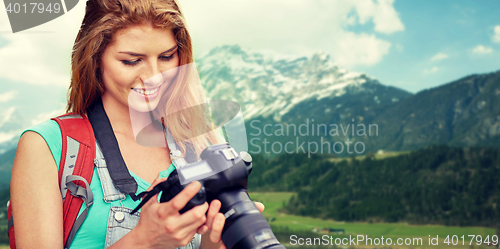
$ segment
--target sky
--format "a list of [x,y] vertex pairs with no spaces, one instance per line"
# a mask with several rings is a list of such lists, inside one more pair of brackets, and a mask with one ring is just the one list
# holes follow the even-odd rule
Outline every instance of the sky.
[[[219,0],[215,1],[197,0],[179,0],[193,41],[195,57],[199,57],[218,46],[238,44],[244,49],[269,50],[285,54],[310,56],[320,52],[329,54],[332,61],[342,68],[357,72],[364,72],[384,84],[398,87],[413,93],[444,84],[474,73],[485,73],[500,70],[500,1],[486,0],[423,0],[419,1],[367,0]],[[62,16],[39,26],[16,33],[12,33],[4,5],[0,5],[0,124],[15,107],[33,124],[63,111],[70,77],[70,58],[71,48],[83,18],[85,1],[79,1],[77,6]]]

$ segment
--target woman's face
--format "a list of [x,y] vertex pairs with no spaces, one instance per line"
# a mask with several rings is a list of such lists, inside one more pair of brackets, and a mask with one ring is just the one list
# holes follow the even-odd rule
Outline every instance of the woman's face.
[[177,72],[177,68],[179,64],[179,58],[177,50],[177,43],[172,30],[158,29],[148,25],[141,25],[129,27],[118,32],[111,43],[107,46],[101,58],[100,70],[105,90],[102,98],[105,106],[127,106],[132,109],[142,112],[150,111],[156,108],[160,99],[167,89]]

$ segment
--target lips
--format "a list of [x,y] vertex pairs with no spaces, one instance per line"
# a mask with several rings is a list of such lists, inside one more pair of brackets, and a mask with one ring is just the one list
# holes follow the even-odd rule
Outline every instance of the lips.
[[159,88],[159,87],[157,88],[151,89],[147,90],[149,89],[136,88],[132,88],[132,90],[136,91],[138,93],[145,95],[151,95],[157,92]]
[[155,98],[158,96],[159,92],[160,86],[159,86],[155,88],[132,88],[132,92],[136,95],[140,97],[145,98],[150,100]]

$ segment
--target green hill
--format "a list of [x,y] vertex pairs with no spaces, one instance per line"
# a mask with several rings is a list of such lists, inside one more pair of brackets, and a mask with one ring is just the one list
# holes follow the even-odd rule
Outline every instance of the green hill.
[[9,150],[1,154],[0,155],[0,190],[2,190],[9,187],[12,168],[16,151],[16,148]]
[[382,159],[367,156],[362,159],[333,160],[319,156],[309,158],[305,155],[282,155],[273,159],[263,159],[256,156],[254,163],[254,170],[249,180],[249,191],[287,191],[298,192],[297,196],[286,203],[285,210],[292,214],[342,221],[394,222],[399,221],[421,224],[434,224],[468,226],[488,226],[493,227],[500,223],[500,208],[497,204],[500,200],[500,150],[489,148],[453,148],[445,146],[435,146]]

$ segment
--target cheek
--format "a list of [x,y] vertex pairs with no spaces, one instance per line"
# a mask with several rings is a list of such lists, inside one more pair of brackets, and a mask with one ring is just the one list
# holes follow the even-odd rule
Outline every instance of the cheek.
[[131,70],[124,70],[116,68],[106,68],[103,73],[103,81],[105,88],[110,90],[113,89],[127,88],[131,88],[130,85],[133,81],[133,71]]
[[163,80],[168,84],[169,84],[173,81],[172,80],[176,75],[179,69],[177,66],[173,68],[165,71],[163,72],[162,73]]

